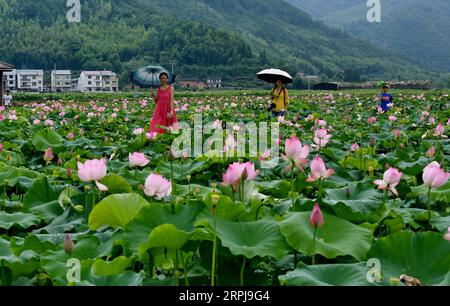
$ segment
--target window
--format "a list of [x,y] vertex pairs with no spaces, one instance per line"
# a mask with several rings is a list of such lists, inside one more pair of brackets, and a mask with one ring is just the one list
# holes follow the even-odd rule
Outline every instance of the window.
[[91,79],[92,77],[93,76],[88,76],[88,79]]
[[9,83],[10,85],[14,85],[14,81],[10,80],[12,81],[9,81]]
[[32,86],[37,86],[37,83],[36,82],[32,82]]
[[92,82],[90,81],[88,81],[88,85],[92,85]]

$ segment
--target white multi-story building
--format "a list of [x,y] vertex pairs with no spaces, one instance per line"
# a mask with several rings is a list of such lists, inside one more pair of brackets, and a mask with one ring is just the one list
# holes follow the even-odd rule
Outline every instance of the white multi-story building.
[[17,70],[17,89],[20,91],[43,91],[44,75],[44,74],[43,70]]
[[72,82],[71,71],[69,70],[52,70],[51,75],[51,90],[54,92],[67,92],[72,90]]
[[208,88],[214,88],[219,89],[217,88],[222,88],[222,81],[220,77],[214,76],[207,76],[207,82]]
[[87,92],[118,92],[118,79],[117,74],[111,71],[84,71],[80,73],[80,78],[78,79],[77,90]]
[[3,77],[4,79],[4,86],[6,90],[10,90],[11,91],[16,90],[17,86],[17,71],[15,70],[13,70],[9,72],[5,72]]

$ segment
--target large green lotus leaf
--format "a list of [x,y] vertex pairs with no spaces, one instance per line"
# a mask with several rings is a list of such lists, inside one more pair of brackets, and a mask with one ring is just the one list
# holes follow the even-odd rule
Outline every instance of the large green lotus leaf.
[[138,253],[142,256],[148,249],[153,248],[181,249],[186,242],[192,237],[192,233],[187,233],[184,231],[177,229],[176,225],[170,224],[163,224],[153,229],[150,234],[146,243],[139,245],[138,249]]
[[[332,215],[324,214],[324,219],[325,223],[317,229],[316,236],[315,253],[330,259],[335,258],[338,256],[350,255],[358,260],[365,260],[367,252],[370,248],[373,236],[371,230],[353,224],[345,220]],[[308,255],[312,255],[312,244],[314,229],[309,222],[310,212],[294,212],[287,215],[287,218],[280,223],[281,232],[285,237],[290,246],[300,252]]]
[[89,226],[91,230],[95,230],[102,226],[108,225],[114,228],[120,227],[123,228],[137,215],[142,208],[149,205],[149,204],[144,198],[137,194],[129,193],[127,194],[114,194],[107,197],[96,205],[89,216]]
[[28,213],[24,213],[18,212],[10,214],[3,212],[0,211],[0,228],[7,229],[7,230],[11,228],[12,226],[17,225],[24,229],[26,229],[33,225],[35,225],[39,223],[40,222],[40,218],[33,214]]
[[54,153],[57,154],[63,151],[64,145],[64,140],[58,133],[53,130],[47,128],[42,130],[41,130],[34,135],[32,139],[32,143],[37,150],[43,152],[51,147]]
[[[7,164],[11,163],[12,166],[18,166],[23,165],[25,160],[22,154],[18,152],[12,151],[8,151],[4,150],[1,154],[0,152],[0,162],[9,163]],[[8,156],[10,157],[10,161],[8,160]]]
[[173,194],[179,196],[187,196],[188,194],[196,196],[200,196],[202,197],[207,194],[212,192],[214,190],[211,188],[196,184],[187,185],[183,185],[175,184],[175,191],[173,191]]
[[199,213],[205,207],[203,203],[199,202],[193,202],[186,205],[175,205],[175,214],[172,213],[172,209],[170,205],[164,205],[157,203],[152,203],[148,206],[143,207],[133,220],[127,224],[123,233],[122,236],[124,243],[129,249],[136,250],[138,244],[146,242],[151,231],[158,226],[164,224],[174,224],[177,228],[186,232],[190,232],[194,230],[194,221]]
[[29,250],[33,251],[37,253],[43,253],[48,250],[53,250],[56,248],[55,244],[51,243],[47,241],[41,241],[37,236],[33,235],[29,235],[24,238],[15,237],[11,238],[11,248],[15,254],[19,254],[25,251]]
[[108,192],[113,194],[122,193],[129,193],[133,190],[131,186],[126,179],[119,175],[112,173],[113,174],[109,174],[102,179],[100,182],[108,187]]
[[288,195],[291,189],[291,183],[286,180],[271,180],[273,181],[264,182],[266,181],[260,182],[255,182],[255,185],[259,188],[262,193],[266,194],[271,195],[277,198],[286,198]]
[[[194,162],[190,160],[183,162],[179,162],[177,161],[173,162],[173,170],[174,180],[178,181],[181,180],[186,180],[186,175],[191,175],[195,173],[203,170],[208,167],[207,161]],[[160,174],[169,179],[171,178],[171,162],[162,160],[157,166],[156,171]]]
[[439,231],[443,232],[447,232],[447,231],[450,226],[450,214],[449,216],[443,217],[436,217],[432,218],[431,222],[433,226],[437,228]]
[[[240,215],[245,212],[245,204],[241,202],[233,203],[231,199],[227,196],[222,195],[218,195],[218,199],[216,204],[215,213],[218,218],[229,220],[239,220]],[[202,213],[200,214],[198,219],[205,219],[212,220],[211,217],[213,207],[212,198],[213,193],[209,193],[203,199],[204,204],[205,202],[206,207]]]
[[[61,249],[54,251],[48,251],[45,255],[41,257],[41,263],[42,267],[57,284],[67,285],[66,275],[69,268],[67,265],[68,260],[72,258],[80,260],[82,266],[91,267],[93,261],[98,258],[111,255],[113,244],[112,240],[105,243],[100,242],[99,238],[93,237],[89,237],[74,242],[75,247],[72,254],[67,254],[63,248],[63,244],[61,244]],[[81,274],[82,278],[86,277],[87,273]]]
[[136,135],[136,136],[133,140],[129,142],[127,148],[129,152],[135,152],[141,150],[146,144],[148,140],[147,139],[145,133],[143,133]]
[[[401,231],[380,239],[372,246],[367,255],[368,258],[375,258],[379,260],[381,264],[381,270],[385,279],[396,278],[403,274],[414,277],[420,280],[423,285],[435,285],[439,284],[444,285],[450,285],[450,244],[447,240],[443,239],[443,233],[427,232],[416,233],[409,231]],[[445,284],[442,281],[447,280]]]
[[351,166],[362,171],[362,170],[366,171],[370,168],[368,167],[372,167],[376,169],[378,165],[378,161],[374,159],[370,160],[371,159],[365,159],[365,161],[361,162],[361,160],[352,156],[349,156],[340,161],[340,165],[343,167]]
[[300,263],[298,268],[278,277],[281,285],[294,286],[368,286],[372,284],[367,279],[367,274],[369,270],[365,263],[345,264],[329,264],[309,266],[302,263]]
[[429,159],[428,159],[424,157],[420,157],[419,159],[413,162],[408,162],[402,161],[397,164],[397,168],[402,172],[406,174],[415,176],[421,173],[426,165],[430,162]]
[[24,178],[33,179],[43,176],[38,172],[22,168],[18,168],[11,166],[8,165],[4,163],[0,162],[0,182],[5,182],[8,186],[12,187],[16,185],[20,178]]
[[92,285],[97,286],[142,286],[143,281],[145,277],[145,272],[141,271],[138,273],[131,271],[126,271],[119,275],[115,275],[97,276],[89,273],[86,281],[82,280],[81,285],[92,286]]
[[350,185],[346,187],[335,189],[330,189],[326,190],[326,195],[323,200],[326,203],[333,206],[342,203],[350,208],[354,212],[369,216],[372,215],[368,219],[376,220],[377,216],[376,212],[383,203],[383,195],[372,186],[370,186],[366,183],[358,182],[358,183]]
[[[447,182],[446,184],[438,188],[432,188],[431,191],[430,196],[433,201],[441,201],[449,203],[450,201],[450,182]],[[428,191],[429,187],[424,184],[416,187],[411,187],[411,196],[416,197],[421,194],[428,195]]]
[[133,258],[130,257],[128,258],[124,256],[120,256],[111,261],[106,261],[99,258],[95,260],[91,268],[91,272],[95,275],[98,276],[115,275],[122,274],[125,270],[130,264],[132,262]]
[[[248,258],[252,258],[256,256],[264,257],[265,256],[269,256],[280,259],[288,253],[290,249],[284,237],[280,232],[280,226],[276,221],[266,219],[250,222],[236,222],[220,219],[216,219],[216,228],[217,234],[223,246],[229,248],[232,254],[237,255],[242,255]],[[210,221],[210,227],[214,224]]]
[[50,185],[46,177],[43,177],[36,180],[33,184],[31,188],[25,194],[23,203],[25,209],[30,211],[35,212],[43,218],[47,222],[55,218],[63,213],[63,211],[58,202],[59,195],[63,188]]
[[0,237],[0,260],[2,259],[6,259],[11,257],[15,255],[14,254],[11,249],[10,246],[10,241],[8,241]]

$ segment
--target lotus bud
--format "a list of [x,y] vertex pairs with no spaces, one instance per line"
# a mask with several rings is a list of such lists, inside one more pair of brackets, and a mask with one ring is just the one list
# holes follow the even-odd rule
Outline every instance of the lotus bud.
[[65,239],[64,242],[64,248],[66,252],[66,253],[71,254],[73,253],[75,247],[73,242],[72,237],[70,234],[67,234]]
[[43,157],[46,162],[50,162],[54,157],[53,152],[51,147],[49,147],[45,152]]
[[214,193],[214,194],[211,195],[212,206],[211,211],[212,209],[212,214],[215,215],[217,210],[217,205],[220,198],[220,196],[219,195]]
[[82,212],[83,214],[84,209],[85,208],[81,205],[77,205],[73,207],[76,212],[81,214]]
[[191,175],[187,175],[186,178],[188,182],[189,184],[191,180]]
[[0,143],[0,155],[3,151],[3,144]]
[[73,173],[71,168],[69,166],[66,170],[66,174],[69,179],[71,177]]

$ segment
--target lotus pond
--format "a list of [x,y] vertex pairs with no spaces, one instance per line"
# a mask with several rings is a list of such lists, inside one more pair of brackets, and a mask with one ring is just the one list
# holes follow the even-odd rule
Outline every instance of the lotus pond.
[[[110,97],[50,100],[43,98],[0,110],[0,284],[49,286],[84,285],[180,286],[191,285],[360,285],[367,286],[450,285],[450,185],[448,181],[450,161],[450,99],[447,93],[427,93],[395,92],[395,106],[387,113],[378,112],[376,94],[370,92],[310,93],[293,96],[288,116],[279,120],[279,136],[276,142],[281,157],[273,168],[265,168],[261,165],[277,152],[259,149],[257,154],[225,158],[205,154],[176,157],[168,149],[179,134],[151,135],[148,130],[153,105],[144,98]],[[192,125],[195,114],[201,114],[202,121],[221,128],[228,122],[233,122],[231,134],[216,151],[234,149],[236,136],[243,124],[267,122],[267,97],[243,92],[223,95],[177,95],[178,120]],[[211,135],[197,131],[195,136],[206,142]]]

